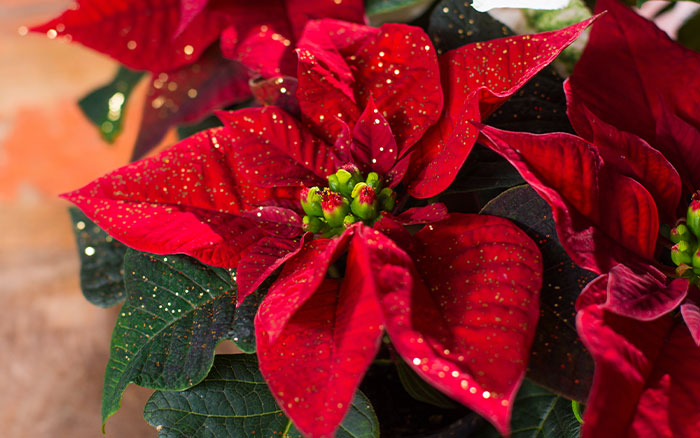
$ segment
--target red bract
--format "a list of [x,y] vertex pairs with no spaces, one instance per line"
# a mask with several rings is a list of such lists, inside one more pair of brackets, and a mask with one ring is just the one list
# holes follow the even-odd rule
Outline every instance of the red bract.
[[569,108],[569,114],[578,134],[590,139],[590,131],[584,128],[586,123],[580,109],[585,106],[600,119],[622,131],[633,133],[661,152],[683,178],[685,190],[693,191],[700,188],[700,156],[695,150],[700,138],[700,114],[697,109],[700,98],[700,78],[696,73],[700,68],[700,55],[672,40],[652,23],[615,0],[605,0],[597,3],[598,10],[607,10],[608,14],[593,29],[590,40],[568,83],[570,97],[577,103]]
[[[676,308],[687,293],[688,281],[684,279],[667,280],[666,275],[672,268],[665,268],[654,259],[659,228],[659,216],[653,196],[637,181],[603,159],[604,155],[593,145],[573,135],[560,133],[539,135],[507,132],[484,126],[482,132],[485,143],[508,159],[520,172],[523,177],[552,207],[559,237],[562,245],[577,264],[596,273],[607,273],[620,264],[626,266],[625,272],[619,272],[623,288],[617,289],[608,296],[609,309],[634,318],[653,319]],[[646,155],[630,154],[626,159],[631,161]],[[619,143],[620,148],[626,147],[625,143]]]
[[652,321],[644,322],[610,313],[602,305],[610,288],[607,275],[595,279],[579,299],[578,305],[577,326],[583,342],[594,358],[596,365],[593,384],[585,412],[582,437],[590,438],[647,437],[651,438],[672,437],[700,437],[700,411],[697,404],[700,399],[700,381],[697,376],[700,365],[700,351],[684,324],[672,315],[666,315]]
[[[259,75],[267,77],[283,73],[294,75],[296,67],[293,45],[308,20],[325,17],[330,17],[359,22],[364,22],[364,6],[362,0],[345,0],[341,2],[330,0],[282,0],[266,1],[264,6],[245,0],[80,0],[57,18],[30,30],[45,33],[50,37],[64,37],[108,55],[132,69],[150,71],[153,75],[149,98],[146,103],[140,132],[132,158],[141,158],[153,148],[173,124],[199,120],[216,108],[246,100],[251,97],[247,82],[249,78]],[[220,39],[221,50],[211,47]],[[225,58],[218,54],[223,51]]]
[[[517,167],[525,178],[552,206],[561,242],[572,258],[580,265],[597,273],[607,273],[617,264],[626,264],[624,287],[614,288],[608,295],[608,310],[633,318],[653,319],[676,308],[687,294],[687,281],[666,279],[674,270],[658,262],[657,236],[660,222],[672,225],[686,209],[689,193],[699,188],[694,179],[700,170],[695,164],[699,154],[692,152],[694,138],[700,138],[700,120],[691,108],[698,101],[690,99],[700,85],[700,79],[689,77],[680,65],[700,66],[700,55],[673,42],[651,23],[615,1],[600,1],[598,7],[609,11],[593,29],[590,42],[567,85],[568,111],[575,129],[584,139],[565,134],[535,135],[505,132],[486,127],[482,131],[487,142]],[[662,53],[667,62],[659,62],[648,53]],[[643,102],[634,101],[638,96],[647,96]]]
[[[508,433],[511,403],[524,374],[538,314],[541,262],[536,245],[505,218],[448,213],[440,203],[398,212],[396,192],[425,183],[408,175],[409,160],[418,155],[414,168],[444,148],[441,138],[431,145],[424,133],[432,126],[450,126],[455,113],[443,110],[443,84],[470,76],[473,65],[451,60],[476,58],[485,75],[492,56],[500,67],[505,59],[516,59],[512,78],[502,79],[505,69],[492,74],[510,84],[522,84],[591,21],[558,32],[471,45],[449,53],[441,64],[426,34],[418,28],[390,23],[378,29],[330,20],[310,23],[299,47],[298,97],[301,120],[275,106],[219,113],[226,127],[206,131],[155,157],[118,170],[65,197],[74,202],[111,235],[137,249],[160,253],[187,253],[208,264],[238,269],[239,303],[279,266],[283,267],[255,317],[260,368],[280,406],[308,437],[331,436],[346,412],[358,384],[377,351],[383,329],[387,331],[397,352],[428,382],[487,418],[503,433]],[[486,92],[469,93],[477,110],[458,117],[479,119],[479,98],[489,109],[517,87]],[[445,93],[446,105],[451,108],[462,94]],[[524,47],[547,47],[546,56],[538,57]],[[413,236],[404,226],[427,224]],[[468,152],[472,138],[463,145]]]

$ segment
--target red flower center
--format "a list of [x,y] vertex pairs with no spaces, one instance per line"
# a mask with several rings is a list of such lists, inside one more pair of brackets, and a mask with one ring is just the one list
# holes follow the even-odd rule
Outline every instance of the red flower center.
[[306,214],[303,219],[304,230],[325,237],[330,237],[341,234],[349,226],[359,221],[371,226],[380,218],[382,211],[389,211],[394,208],[396,196],[392,189],[386,187],[382,189],[382,180],[377,173],[371,172],[365,177],[353,166],[344,166],[335,173],[328,176],[329,186],[322,189],[318,187],[304,188],[301,192],[301,204]]

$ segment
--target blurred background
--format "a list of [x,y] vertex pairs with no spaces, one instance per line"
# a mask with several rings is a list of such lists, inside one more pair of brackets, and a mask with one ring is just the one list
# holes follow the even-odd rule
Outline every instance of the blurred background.
[[[7,380],[0,393],[0,435],[9,438],[32,437],[99,437],[102,378],[109,354],[109,341],[119,308],[105,310],[92,306],[83,297],[79,287],[79,263],[66,202],[57,198],[57,194],[79,187],[106,172],[127,162],[135,136],[145,89],[136,89],[129,104],[125,131],[113,145],[107,145],[80,111],[76,102],[88,92],[110,80],[116,71],[116,63],[79,46],[33,34],[22,36],[24,26],[38,24],[60,13],[71,3],[64,0],[0,0],[0,374]],[[142,418],[142,409],[151,391],[131,385],[126,391],[122,408],[107,424],[107,437],[156,437],[156,432]]]
[[[81,186],[112,169],[127,163],[145,96],[145,81],[133,92],[126,109],[125,130],[112,145],[106,144],[80,111],[76,100],[112,79],[117,67],[113,61],[79,46],[33,34],[25,35],[27,26],[38,24],[60,13],[71,3],[65,0],[0,0],[0,371],[7,383],[0,392],[0,435],[7,438],[38,437],[99,437],[102,378],[109,353],[109,339],[119,309],[104,310],[90,305],[81,294],[78,277],[79,263],[66,202],[57,198],[58,194]],[[107,424],[106,437],[155,437],[157,433],[142,418],[142,409],[151,391],[131,385],[125,393],[121,409]],[[691,5],[663,18],[660,23],[671,35],[697,5]],[[651,16],[663,6],[662,1],[645,4],[646,15]],[[162,143],[171,143],[176,139],[171,133]]]

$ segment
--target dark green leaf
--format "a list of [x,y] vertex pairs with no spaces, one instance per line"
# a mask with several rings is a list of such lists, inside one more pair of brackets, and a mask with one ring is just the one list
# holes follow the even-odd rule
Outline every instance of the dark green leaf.
[[106,368],[102,412],[104,422],[119,409],[122,393],[130,382],[150,388],[169,390],[183,390],[196,384],[205,378],[212,364],[215,346],[230,332],[234,320],[236,288],[230,274],[227,270],[206,266],[189,257],[178,255],[159,256],[129,250],[126,255],[124,265],[127,299],[121,310],[112,337],[110,358]]
[[231,330],[226,337],[231,340],[237,345],[239,349],[246,353],[254,353],[256,349],[255,339],[254,320],[256,313],[273,280],[268,279],[255,291],[246,297],[242,304],[236,310]]
[[477,144],[470,153],[465,163],[460,170],[455,180],[444,193],[448,194],[455,193],[465,193],[493,189],[502,189],[520,185],[524,183],[523,179],[515,168],[498,154],[482,146]]
[[566,99],[563,89],[563,80],[552,67],[546,67],[529,81],[508,100],[483,122],[483,123],[505,130],[537,133],[556,132],[565,132],[574,133],[566,113]]
[[[526,379],[520,388],[513,407],[513,415],[511,421],[511,438],[578,438],[580,433],[580,425],[573,413],[571,401],[550,392]],[[497,438],[501,436],[493,427],[489,425],[473,437],[478,438]]]
[[591,384],[593,369],[593,360],[580,341],[575,326],[575,301],[585,285],[597,276],[593,273],[576,266],[563,249],[558,239],[550,207],[531,187],[524,185],[507,190],[484,207],[482,213],[505,217],[511,219],[527,233],[538,245],[543,257],[543,286],[540,299],[540,316],[530,359],[528,373],[529,378],[570,398],[580,401],[585,401]]
[[[144,418],[159,431],[158,438],[212,438],[216,437],[259,438],[276,436],[290,438],[302,437],[277,405],[261,375],[254,355],[218,355],[206,379],[195,387],[179,392],[156,391],[145,406]],[[364,395],[358,391],[346,416],[337,433],[337,438],[374,438],[379,436],[379,424],[370,404]]]
[[125,292],[123,277],[123,262],[127,247],[115,240],[101,229],[77,208],[71,207],[69,211],[71,216],[81,264],[80,273],[81,288],[84,296],[90,303],[102,307],[110,307],[124,300]]
[[131,91],[141,78],[144,73],[133,71],[125,67],[121,66],[113,80],[109,83],[93,91],[78,101],[78,104],[88,119],[94,123],[98,128],[100,133],[105,140],[109,142],[113,142],[122,130],[123,118],[125,106]]
[[431,14],[428,29],[428,34],[433,42],[439,54],[470,43],[490,40],[512,35],[514,34],[507,26],[491,17],[488,13],[484,13],[477,11],[470,6],[471,2],[460,0],[442,0],[436,6]]
[[366,14],[370,16],[380,14],[391,13],[404,8],[415,6],[416,4],[425,3],[425,0],[365,0],[365,8]]
[[431,404],[444,409],[455,409],[458,405],[449,398],[433,387],[419,376],[402,360],[398,358],[396,365],[399,378],[404,388],[409,395],[415,399],[422,402]]
[[470,413],[459,419],[448,426],[434,433],[427,435],[420,435],[420,438],[457,438],[476,437],[478,432],[482,430],[486,427],[486,421],[475,413],[471,411]]
[[700,52],[700,9],[693,16],[688,19],[678,31],[678,42],[691,49]]

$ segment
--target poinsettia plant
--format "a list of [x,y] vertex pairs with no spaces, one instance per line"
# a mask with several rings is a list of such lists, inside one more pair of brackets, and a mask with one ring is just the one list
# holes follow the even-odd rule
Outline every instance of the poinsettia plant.
[[[152,72],[152,86],[133,158],[147,154],[170,126],[194,120],[233,103],[239,107],[215,112],[219,126],[205,126],[181,141],[62,196],[80,208],[72,212],[84,263],[81,275],[86,298],[105,307],[125,300],[114,331],[103,393],[103,422],[119,409],[122,393],[131,382],[156,390],[143,415],[165,437],[214,436],[431,436],[578,436],[693,436],[697,431],[697,360],[700,215],[693,152],[698,136],[696,77],[691,74],[700,56],[682,47],[617,0],[600,0],[594,17],[555,31],[520,36],[465,2],[436,1],[412,24],[367,25],[363,1],[343,0],[245,2],[231,1],[83,1],[35,31],[67,37],[106,54],[130,68]],[[590,43],[566,83],[548,65],[593,23]],[[373,1],[366,8],[386,13],[416,8],[416,1]],[[232,341],[241,354],[215,355],[217,344]]]

